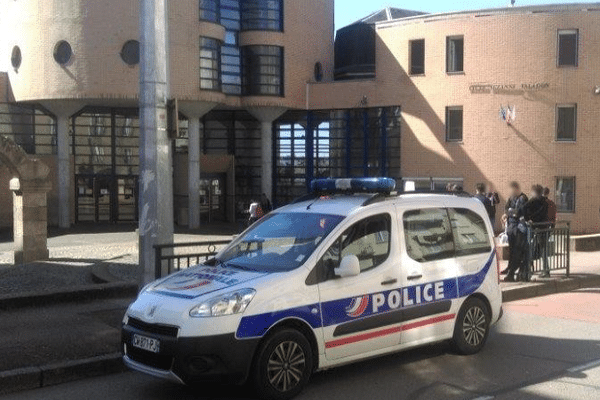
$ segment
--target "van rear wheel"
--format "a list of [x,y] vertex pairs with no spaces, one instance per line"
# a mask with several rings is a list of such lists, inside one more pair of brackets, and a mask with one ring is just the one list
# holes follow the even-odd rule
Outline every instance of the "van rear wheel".
[[307,384],[313,369],[313,355],[310,344],[304,335],[294,329],[283,329],[273,334],[263,342],[258,350],[253,370],[253,384],[260,398],[268,400],[288,400],[299,394]]
[[483,301],[474,297],[466,300],[461,309],[458,315],[454,331],[453,342],[453,346],[459,354],[470,355],[478,353],[484,346],[487,340],[490,328],[490,314],[486,305]]

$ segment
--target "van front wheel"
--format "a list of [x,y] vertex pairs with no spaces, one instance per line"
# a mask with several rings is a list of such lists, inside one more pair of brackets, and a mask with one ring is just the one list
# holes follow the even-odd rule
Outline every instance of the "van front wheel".
[[487,307],[483,301],[474,297],[465,301],[458,315],[454,331],[453,342],[453,346],[459,354],[470,355],[478,353],[484,346],[489,334],[490,326],[490,316]]
[[290,329],[283,329],[271,335],[259,348],[255,362],[253,373],[253,383],[260,398],[271,400],[285,400],[293,398],[301,392],[307,384],[313,369],[313,354],[309,342],[300,332]]

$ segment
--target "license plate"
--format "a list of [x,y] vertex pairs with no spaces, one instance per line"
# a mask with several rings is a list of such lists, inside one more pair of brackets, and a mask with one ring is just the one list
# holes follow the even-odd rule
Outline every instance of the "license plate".
[[132,343],[133,347],[134,347],[155,353],[160,353],[160,341],[156,339],[151,338],[136,334],[133,334]]

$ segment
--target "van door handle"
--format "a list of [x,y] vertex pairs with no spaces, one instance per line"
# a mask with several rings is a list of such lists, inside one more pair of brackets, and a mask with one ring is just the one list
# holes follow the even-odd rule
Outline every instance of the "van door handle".
[[412,275],[407,277],[407,280],[417,280],[422,278],[424,276],[421,274],[417,274],[419,275]]
[[392,285],[397,283],[398,280],[396,279],[390,279],[383,281],[381,284],[384,286]]

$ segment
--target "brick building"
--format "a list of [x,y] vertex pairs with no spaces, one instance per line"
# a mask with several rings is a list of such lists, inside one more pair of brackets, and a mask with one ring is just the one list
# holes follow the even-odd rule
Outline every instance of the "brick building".
[[[280,205],[302,194],[311,178],[326,176],[387,176],[416,182],[419,187],[440,187],[455,181],[471,191],[477,182],[486,182],[505,196],[508,182],[519,180],[526,190],[534,182],[550,187],[560,209],[559,219],[570,220],[577,232],[600,232],[600,163],[596,159],[600,117],[600,4],[521,7],[428,15],[389,7],[338,31],[334,41],[333,0],[302,2],[291,0],[184,0],[169,3],[171,97],[179,102],[180,131],[173,144],[175,220],[182,225],[198,226],[198,217],[191,210],[201,209],[204,219],[233,219],[237,210],[264,191]],[[130,221],[137,219],[138,137],[138,1],[49,0],[1,1],[6,34],[0,39],[0,59],[7,63],[8,73],[0,76],[0,131],[51,166],[54,183],[49,199],[49,221],[65,227],[73,223]],[[8,170],[0,166],[0,203],[9,205]],[[0,226],[10,225],[10,206],[0,208]]]

